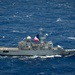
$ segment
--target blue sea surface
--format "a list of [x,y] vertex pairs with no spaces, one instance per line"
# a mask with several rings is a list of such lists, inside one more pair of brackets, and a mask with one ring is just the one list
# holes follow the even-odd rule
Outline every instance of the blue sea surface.
[[[47,41],[51,40],[52,41],[54,42],[54,46],[60,45],[64,48],[70,48],[68,49],[75,48],[75,1],[73,0],[0,0],[0,46],[3,47],[3,46],[8,47],[17,47],[18,42],[22,40],[29,35],[32,37],[32,40],[37,33],[38,33],[38,29],[41,28],[43,28],[44,29],[43,34],[48,33]],[[4,56],[6,57],[0,57],[0,75],[75,75],[75,56],[67,57],[48,58],[44,58],[24,57],[8,57]]]

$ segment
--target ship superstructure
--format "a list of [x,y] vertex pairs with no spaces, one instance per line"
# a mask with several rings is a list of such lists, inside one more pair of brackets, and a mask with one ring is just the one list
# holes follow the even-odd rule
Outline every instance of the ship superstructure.
[[34,41],[33,43],[31,40],[31,36],[27,36],[27,38],[26,39],[19,42],[18,44],[18,48],[21,50],[52,50],[59,49],[63,50],[63,48],[61,46],[57,45],[57,47],[53,47],[53,42],[51,41],[47,41],[49,42],[45,41],[47,36],[48,36],[47,32],[44,36],[42,32],[43,30],[44,29],[40,29],[40,33],[36,35],[38,36],[35,36]]

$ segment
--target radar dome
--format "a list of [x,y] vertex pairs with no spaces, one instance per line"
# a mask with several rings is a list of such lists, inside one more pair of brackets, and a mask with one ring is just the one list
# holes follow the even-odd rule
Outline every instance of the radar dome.
[[28,38],[30,41],[31,37],[32,36],[27,36],[27,40]]

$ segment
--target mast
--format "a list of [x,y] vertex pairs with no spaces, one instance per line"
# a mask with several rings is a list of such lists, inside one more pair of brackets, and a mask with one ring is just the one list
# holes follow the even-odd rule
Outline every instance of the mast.
[[43,43],[48,35],[47,32],[44,36],[43,34],[42,31],[43,33],[43,28],[41,28],[39,29],[40,33],[39,32],[40,36],[40,44],[43,40]]
[[41,28],[39,29],[40,33],[39,32],[40,36],[40,43],[42,41],[43,33],[42,35],[43,28]]

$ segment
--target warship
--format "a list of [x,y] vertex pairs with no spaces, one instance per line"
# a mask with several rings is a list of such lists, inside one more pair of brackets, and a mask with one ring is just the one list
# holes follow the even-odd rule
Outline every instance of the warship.
[[0,47],[0,56],[48,56],[55,55],[53,56],[58,55],[64,56],[71,55],[75,55],[75,49],[64,49],[62,46],[58,45],[55,47],[53,46],[53,42],[51,41],[46,41],[46,39],[48,35],[48,34],[43,35],[42,31],[43,31],[42,27],[39,31],[39,34],[36,35],[33,40],[34,40],[32,43],[32,39],[31,36],[27,36],[26,39],[22,40],[23,41],[18,42],[18,46],[16,47]]

